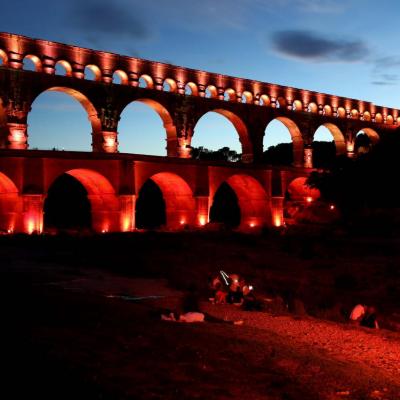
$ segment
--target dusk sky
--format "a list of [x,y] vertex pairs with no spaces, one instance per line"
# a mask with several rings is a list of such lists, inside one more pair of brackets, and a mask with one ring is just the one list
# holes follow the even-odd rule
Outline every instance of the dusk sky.
[[[371,101],[378,105],[400,108],[400,0],[349,0],[345,1],[319,0],[312,1],[302,0],[157,0],[139,1],[135,0],[29,1],[14,0],[2,6],[2,25],[0,30],[24,35],[199,69]],[[90,125],[80,104],[66,94],[46,92],[34,102],[29,120],[29,142],[31,147],[79,150],[90,150]],[[133,103],[123,112],[119,127],[120,151],[165,155],[165,135],[159,116],[146,105]],[[216,149],[226,145],[241,152],[237,134],[232,125],[220,115],[207,114],[197,125],[192,145]],[[265,147],[290,140],[289,133],[276,122],[267,128]],[[326,132],[317,138],[332,139]]]

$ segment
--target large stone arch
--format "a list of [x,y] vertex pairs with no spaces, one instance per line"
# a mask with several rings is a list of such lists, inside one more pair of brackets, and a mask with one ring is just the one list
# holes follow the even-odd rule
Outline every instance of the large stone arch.
[[[101,135],[102,128],[100,118],[97,110],[91,101],[81,92],[77,90],[68,87],[60,86],[54,86],[47,89],[39,93],[32,99],[32,103],[41,95],[46,92],[57,92],[64,93],[72,97],[80,103],[86,112],[92,128],[92,133],[93,141],[92,145],[94,150],[98,148],[98,144],[99,140],[102,141],[102,133]],[[29,119],[29,113],[28,116]]]
[[[235,129],[239,137],[240,142],[242,147],[242,162],[252,162],[254,157],[254,152],[252,143],[249,134],[248,129],[246,125],[241,118],[234,113],[228,110],[220,108],[216,108],[208,111],[200,116],[195,123],[197,124],[199,120],[210,112],[214,112],[221,115],[231,122]],[[194,131],[195,131],[195,126]]]
[[13,181],[7,176],[0,172],[0,232],[4,232],[11,233],[16,229],[17,222],[18,202],[19,197],[17,188]]
[[325,123],[321,125],[328,129],[332,136],[334,140],[336,149],[336,155],[338,156],[347,154],[346,153],[346,141],[344,136],[340,129],[334,124],[330,123]]
[[363,132],[367,135],[370,140],[372,145],[373,145],[377,144],[380,140],[380,137],[378,133],[374,129],[370,128],[361,128],[358,133],[362,131]]
[[[293,147],[293,165],[299,167],[303,166],[303,157],[304,143],[303,138],[301,132],[296,123],[287,117],[280,116],[273,119],[280,121],[288,130],[291,136]],[[269,122],[264,131],[264,135],[267,129],[269,124],[273,120]]]
[[122,115],[125,109],[131,104],[137,102],[145,104],[155,111],[161,119],[166,132],[166,136],[167,146],[166,145],[167,152],[167,156],[174,157],[178,157],[178,144],[177,131],[170,113],[164,105],[159,102],[152,99],[146,98],[140,98],[132,101],[125,105],[119,114]]
[[290,200],[303,202],[307,201],[311,202],[318,199],[320,196],[320,192],[318,189],[309,187],[307,184],[307,177],[297,177],[290,182],[287,188],[287,191],[290,197]]
[[153,175],[149,178],[160,188],[165,202],[166,222],[166,227],[169,229],[176,229],[181,228],[186,225],[193,225],[195,221],[196,205],[192,190],[187,182],[177,174],[169,172],[160,172]]
[[246,230],[263,226],[268,224],[270,220],[269,203],[267,194],[259,181],[253,177],[245,174],[234,174],[224,181],[233,189],[237,196],[241,215],[241,219],[239,229],[242,230]]
[[[118,231],[120,227],[119,220],[119,202],[114,188],[108,179],[98,172],[88,169],[82,169],[78,168],[65,171],[64,173],[71,176],[81,183],[86,190],[88,194],[87,196],[91,206],[92,220],[92,229],[96,232],[103,232]],[[61,174],[54,179],[52,183],[61,175]]]

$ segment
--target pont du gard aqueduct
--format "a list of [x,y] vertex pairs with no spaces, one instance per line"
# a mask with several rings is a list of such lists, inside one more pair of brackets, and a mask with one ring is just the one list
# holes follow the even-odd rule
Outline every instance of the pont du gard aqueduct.
[[[361,131],[368,136],[372,144],[400,126],[400,111],[363,101],[213,73],[99,51],[7,33],[0,33],[0,232],[40,233],[46,230],[45,211],[50,189],[65,174],[83,187],[90,211],[90,229],[95,232],[123,232],[136,230],[137,206],[143,186],[150,180],[158,187],[164,203],[165,229],[178,230],[186,226],[200,229],[210,221],[210,213],[216,193],[223,183],[234,191],[240,211],[238,230],[246,231],[262,226],[279,226],[284,223],[284,204],[288,191],[293,201],[307,201],[305,179],[313,169],[312,140],[317,127],[325,126],[331,133],[336,146],[336,154],[354,157],[355,136]],[[59,91],[74,97],[86,111],[91,124],[92,152],[29,150],[28,117],[35,99],[44,91]],[[118,122],[125,107],[134,101],[146,104],[159,114],[165,129],[166,157],[118,153]],[[236,129],[242,148],[242,160],[236,163],[191,160],[191,141],[196,132],[196,123],[206,112],[217,112],[228,119]],[[274,119],[281,121],[290,131],[293,148],[293,164],[289,168],[262,164],[263,139],[267,125]],[[35,71],[25,69],[26,59],[35,64]],[[89,68],[96,78],[88,80],[85,73]],[[56,74],[56,66],[62,66],[64,74]]]

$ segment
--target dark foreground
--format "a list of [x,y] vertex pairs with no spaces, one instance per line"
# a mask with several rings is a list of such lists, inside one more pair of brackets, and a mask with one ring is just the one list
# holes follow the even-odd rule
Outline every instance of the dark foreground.
[[[9,374],[4,381],[12,390],[10,399],[21,398],[23,394],[44,399],[297,399],[400,399],[400,335],[395,331],[400,299],[398,293],[400,279],[398,241],[393,238],[352,238],[331,234],[242,236],[228,233],[187,234],[152,234],[87,238],[28,237],[0,238],[1,288],[6,308],[4,331],[12,335],[4,342],[7,356],[3,361]],[[244,326],[216,323],[186,325],[159,321],[159,308],[173,306],[188,287],[194,285],[206,299],[207,275],[221,268],[229,272],[242,273],[252,281],[260,294],[270,296],[279,294],[288,299],[297,298],[303,305],[302,315],[273,316],[265,313],[240,312],[235,308],[203,305],[204,310],[222,319],[245,319]],[[382,323],[392,330],[373,331],[344,325],[346,313],[352,304],[361,301],[377,305],[381,311]],[[160,298],[128,301],[108,295],[127,294],[136,297],[159,294]],[[336,322],[323,322],[321,318],[329,319]]]

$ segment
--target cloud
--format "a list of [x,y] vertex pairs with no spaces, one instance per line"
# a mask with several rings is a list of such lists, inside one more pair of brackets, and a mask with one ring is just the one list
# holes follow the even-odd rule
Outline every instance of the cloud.
[[372,81],[371,84],[379,86],[392,86],[396,84],[395,82],[385,81]]
[[79,30],[81,34],[84,34],[89,42],[97,46],[106,39],[112,37],[112,39],[118,38],[123,39],[149,39],[152,34],[148,25],[138,12],[136,7],[121,4],[115,1],[109,1],[101,0],[95,1],[91,0],[87,1],[72,1],[70,8],[70,23],[72,28]]
[[382,57],[375,60],[375,65],[376,69],[383,68],[393,68],[400,67],[400,56],[384,56],[386,57]]
[[284,56],[310,62],[354,62],[363,60],[369,55],[369,50],[366,44],[360,40],[343,40],[324,37],[315,32],[304,30],[286,30],[275,32],[272,36],[272,46],[275,51]]
[[327,14],[335,14],[343,12],[348,8],[350,2],[340,2],[336,0],[266,0],[258,0],[259,3],[264,3],[269,7],[273,6],[282,7],[287,7],[294,8],[299,11],[304,13]]

